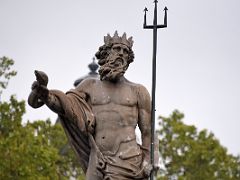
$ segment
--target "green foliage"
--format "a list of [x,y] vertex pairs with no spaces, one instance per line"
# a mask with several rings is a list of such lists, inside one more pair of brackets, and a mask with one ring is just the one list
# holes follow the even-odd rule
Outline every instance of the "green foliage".
[[[27,122],[25,126],[22,123],[22,117],[25,112],[25,101],[18,101],[15,96],[11,96],[9,102],[0,102],[0,179],[10,179],[14,180],[16,179],[23,180],[27,179],[31,180],[52,179],[68,179],[72,178],[82,180],[84,179],[83,173],[78,164],[77,159],[68,145],[65,134],[60,124],[51,125],[50,120],[44,121]],[[0,60],[0,96],[3,89],[6,89],[8,82],[11,77],[16,75],[16,72],[9,70],[14,63],[14,61],[3,56]],[[65,149],[64,153],[61,152]]]
[[183,114],[175,110],[168,118],[164,117],[161,117],[159,134],[160,138],[159,145],[160,143],[159,149],[162,156],[164,166],[165,166],[158,180],[169,179],[185,179],[189,180],[222,179],[235,180],[240,179],[240,158],[232,155],[227,154],[227,149],[220,145],[219,141],[216,139],[212,133],[209,133],[205,130],[198,132],[196,127],[187,125],[183,123],[182,119],[185,118]]
[[80,179],[84,179],[82,172],[77,163],[77,160],[70,148],[65,154],[59,152],[67,145],[67,140],[63,130],[60,124],[52,125],[50,121],[51,120],[43,121],[28,122],[24,127],[22,124],[22,117],[25,112],[25,102],[23,101],[18,102],[16,98],[12,96],[9,103],[7,102],[0,103],[0,175],[0,179],[70,179],[71,176]]
[[17,72],[13,70],[10,70],[12,65],[14,64],[14,61],[13,60],[8,58],[4,56],[0,58],[0,96],[2,92],[2,89],[6,89],[8,84],[9,79],[17,74]]

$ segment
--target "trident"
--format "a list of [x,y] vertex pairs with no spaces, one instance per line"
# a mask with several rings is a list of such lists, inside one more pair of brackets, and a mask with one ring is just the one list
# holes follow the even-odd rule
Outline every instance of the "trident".
[[[154,151],[155,133],[155,100],[156,82],[156,62],[157,44],[157,29],[160,28],[166,28],[167,26],[167,7],[164,8],[165,13],[164,20],[164,24],[162,25],[158,25],[157,22],[157,5],[158,1],[156,0],[154,0],[155,5],[154,10],[154,16],[153,25],[147,25],[146,22],[146,13],[148,10],[145,6],[144,13],[144,21],[143,28],[146,29],[153,29],[153,49],[152,68],[152,95],[151,121],[151,163],[154,167]],[[154,173],[155,172],[151,171],[150,180],[153,180],[154,178]]]

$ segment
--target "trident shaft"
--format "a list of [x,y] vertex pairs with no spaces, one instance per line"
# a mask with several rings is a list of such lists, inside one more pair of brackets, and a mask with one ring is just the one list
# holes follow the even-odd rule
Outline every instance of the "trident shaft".
[[[155,133],[155,100],[156,82],[156,63],[157,45],[157,29],[160,28],[166,28],[167,26],[167,7],[164,8],[165,13],[164,20],[164,24],[162,25],[158,25],[157,22],[157,5],[158,1],[156,0],[154,0],[155,7],[154,8],[154,16],[153,25],[147,25],[146,20],[146,12],[148,11],[146,7],[144,10],[144,21],[143,28],[146,29],[153,29],[153,49],[152,68],[152,95],[151,122],[151,163],[154,167],[154,151]],[[154,178],[154,172],[152,171],[150,176],[150,180],[153,180]]]

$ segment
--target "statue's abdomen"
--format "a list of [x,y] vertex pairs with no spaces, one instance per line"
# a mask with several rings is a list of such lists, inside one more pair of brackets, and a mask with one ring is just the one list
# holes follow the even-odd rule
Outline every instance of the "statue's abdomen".
[[97,112],[95,115],[96,119],[95,140],[100,150],[103,152],[115,154],[118,150],[119,146],[122,142],[135,141],[136,137],[135,133],[135,129],[137,122],[137,114],[135,108],[131,107],[125,107],[113,108],[110,110],[108,110],[102,107],[102,110]]

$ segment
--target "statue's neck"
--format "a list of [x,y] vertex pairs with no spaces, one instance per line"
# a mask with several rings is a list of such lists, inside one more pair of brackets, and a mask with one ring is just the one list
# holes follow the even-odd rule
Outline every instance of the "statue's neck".
[[121,76],[121,77],[115,80],[103,80],[103,81],[114,84],[118,84],[126,81],[126,78],[123,76]]

